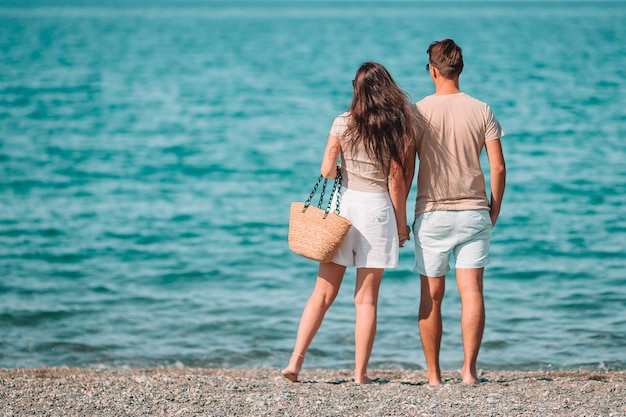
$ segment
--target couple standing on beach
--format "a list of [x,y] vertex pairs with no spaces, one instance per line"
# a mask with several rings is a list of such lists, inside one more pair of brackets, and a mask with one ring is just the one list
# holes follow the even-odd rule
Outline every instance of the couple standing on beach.
[[[308,347],[321,325],[325,314],[337,295],[347,266],[356,266],[355,305],[356,309],[354,382],[369,383],[366,372],[376,333],[377,300],[384,269],[397,267],[399,247],[409,240],[411,228],[407,226],[406,203],[413,179],[417,155],[419,159],[415,213],[413,228],[415,244],[415,270],[421,277],[421,293],[419,311],[419,330],[427,367],[429,385],[441,385],[439,355],[442,333],[441,304],[445,289],[445,274],[449,271],[450,254],[454,255],[457,284],[462,304],[461,320],[464,360],[461,374],[463,382],[473,384],[478,382],[476,363],[484,328],[483,273],[488,261],[488,252],[492,229],[498,218],[505,186],[505,165],[500,139],[504,133],[489,106],[462,92],[459,87],[459,77],[463,69],[462,49],[451,39],[431,43],[428,49],[429,62],[426,66],[435,87],[435,93],[412,105],[384,67],[374,62],[362,63],[353,81],[353,99],[348,111],[338,116],[332,124],[321,166],[321,175],[334,179],[340,155],[342,180],[341,214],[351,219],[352,227],[332,262],[320,263],[315,287],[303,311],[292,356],[282,375],[296,383]],[[479,160],[482,148],[486,148],[490,169],[490,199],[487,198],[485,180]]]

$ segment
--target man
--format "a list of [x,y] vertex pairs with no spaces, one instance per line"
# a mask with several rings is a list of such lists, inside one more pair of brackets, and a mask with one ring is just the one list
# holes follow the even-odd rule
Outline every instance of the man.
[[[476,363],[484,329],[485,317],[483,294],[483,268],[489,263],[488,252],[492,229],[498,218],[504,193],[506,172],[500,139],[504,133],[488,105],[462,92],[459,86],[459,77],[463,69],[462,49],[450,38],[432,43],[428,49],[429,62],[426,66],[435,87],[435,93],[416,103],[418,112],[425,125],[422,135],[416,139],[415,150],[419,158],[418,181],[414,228],[416,261],[414,270],[421,275],[421,293],[419,313],[419,330],[427,366],[427,375],[430,386],[442,384],[439,357],[442,333],[441,304],[445,289],[445,275],[450,269],[450,256],[454,255],[457,284],[462,304],[461,324],[464,354],[464,362],[461,373],[463,382],[470,384],[478,383]],[[486,194],[485,178],[479,160],[483,147],[486,148],[490,170],[490,200]],[[411,154],[407,176],[407,191],[411,187],[415,166],[415,153]]]

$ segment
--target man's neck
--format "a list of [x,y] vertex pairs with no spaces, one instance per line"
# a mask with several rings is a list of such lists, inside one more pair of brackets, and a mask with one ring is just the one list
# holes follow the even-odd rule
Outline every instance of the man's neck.
[[443,78],[438,80],[435,84],[436,92],[435,90],[435,95],[446,95],[462,93],[459,87],[458,79],[454,80],[444,79]]

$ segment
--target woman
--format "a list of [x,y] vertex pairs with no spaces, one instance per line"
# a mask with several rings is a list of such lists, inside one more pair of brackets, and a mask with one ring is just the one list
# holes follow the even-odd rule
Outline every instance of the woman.
[[406,220],[406,196],[404,173],[404,162],[407,155],[414,151],[413,142],[416,133],[415,114],[407,96],[396,84],[387,70],[378,63],[366,62],[359,68],[353,81],[353,98],[349,111],[338,116],[331,127],[320,171],[323,176],[331,179],[336,177],[338,159],[341,154],[341,173],[342,177],[341,214],[351,220],[352,226],[338,252],[330,263],[320,263],[315,287],[303,311],[292,356],[282,375],[296,383],[306,352],[322,322],[325,314],[337,295],[347,266],[356,266],[357,271],[354,299],[356,308],[354,381],[362,385],[369,382],[366,372],[375,337],[378,293],[384,269],[398,267],[398,250],[410,236]]

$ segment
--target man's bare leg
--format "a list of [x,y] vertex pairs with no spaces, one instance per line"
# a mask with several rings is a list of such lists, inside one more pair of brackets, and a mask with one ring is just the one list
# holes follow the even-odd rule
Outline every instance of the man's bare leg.
[[463,382],[469,384],[475,384],[479,382],[476,369],[476,363],[483,335],[485,323],[485,313],[483,293],[483,278],[484,268],[477,268],[475,269],[456,269],[457,282],[462,304],[462,312],[461,323],[464,353],[464,362],[461,374]]
[[441,303],[445,292],[445,276],[437,277],[428,277],[421,275],[421,290],[419,314],[419,326],[422,345],[427,365],[427,377],[430,385],[435,386],[441,384],[441,371],[439,363],[439,356],[441,343],[442,333]]

